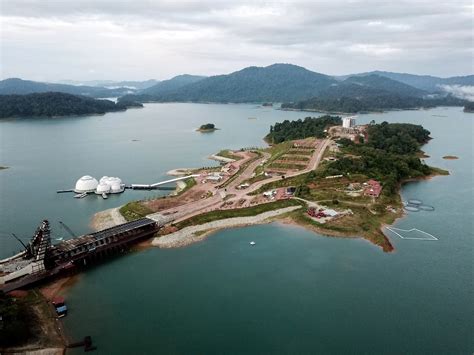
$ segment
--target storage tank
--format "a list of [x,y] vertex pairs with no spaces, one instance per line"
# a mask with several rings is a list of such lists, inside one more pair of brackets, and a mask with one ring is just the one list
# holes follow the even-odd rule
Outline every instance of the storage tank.
[[95,191],[98,185],[98,181],[94,178],[88,175],[86,175],[77,180],[75,187],[74,192],[78,193],[91,192]]
[[109,184],[102,182],[100,183],[99,183],[96,189],[95,193],[98,194],[109,193],[111,189]]

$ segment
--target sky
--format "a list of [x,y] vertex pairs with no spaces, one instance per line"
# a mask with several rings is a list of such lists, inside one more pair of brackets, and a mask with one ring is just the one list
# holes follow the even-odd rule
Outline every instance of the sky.
[[116,0],[0,0],[0,75],[2,79],[13,77],[39,81],[82,80],[144,80],[152,78],[161,80],[185,73],[200,75],[226,74],[250,66],[265,66],[275,63],[293,63],[324,74],[338,75],[377,70],[446,76],[474,74],[473,7],[472,0],[428,1],[411,0],[383,1],[336,0],[290,1],[244,1]]

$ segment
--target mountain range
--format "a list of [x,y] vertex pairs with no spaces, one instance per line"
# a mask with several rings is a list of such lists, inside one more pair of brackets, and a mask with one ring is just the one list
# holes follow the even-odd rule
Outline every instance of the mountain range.
[[[378,71],[342,76],[331,76],[311,71],[302,67],[290,64],[275,64],[265,67],[248,67],[229,74],[206,77],[186,74],[162,81],[129,82],[96,81],[82,86],[34,82],[18,79],[7,79],[0,82],[0,94],[23,94],[53,91],[93,97],[120,97],[119,100],[145,102],[210,102],[223,103],[232,102],[236,103],[253,102],[284,102],[286,108],[305,109],[323,109],[326,105],[329,111],[341,105],[341,112],[351,106],[350,112],[365,110],[400,108],[429,107],[433,105],[463,105],[464,101],[451,97],[446,87],[459,86],[474,86],[474,75],[445,78],[430,76]],[[309,103],[317,103],[314,107],[308,107]]]

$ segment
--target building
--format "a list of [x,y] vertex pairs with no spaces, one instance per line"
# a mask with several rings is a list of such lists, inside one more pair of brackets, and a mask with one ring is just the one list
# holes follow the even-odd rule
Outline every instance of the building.
[[374,180],[369,180],[366,184],[366,186],[364,190],[364,195],[366,196],[379,197],[380,194],[382,190],[382,187],[378,181]]
[[356,125],[356,116],[351,116],[349,117],[344,117],[343,120],[343,128],[354,128]]

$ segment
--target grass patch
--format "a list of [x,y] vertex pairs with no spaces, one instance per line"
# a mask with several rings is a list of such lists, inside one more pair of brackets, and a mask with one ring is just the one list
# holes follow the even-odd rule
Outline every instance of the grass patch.
[[440,169],[442,168],[432,167],[430,165],[430,168],[433,176],[434,175],[441,175],[445,176],[450,175],[449,171],[448,170]]
[[120,208],[119,211],[124,218],[128,221],[131,221],[139,219],[144,217],[149,214],[153,213],[153,211],[139,202],[140,201],[134,201],[128,203]]
[[314,153],[314,149],[309,150],[297,149],[290,149],[287,153],[287,154],[292,155],[303,155],[310,156]]
[[195,179],[194,178],[191,178],[184,180],[185,185],[186,185],[183,189],[179,191],[177,195],[181,195],[182,194],[193,187],[196,186],[197,183]]
[[303,165],[294,163],[290,163],[274,162],[268,166],[268,168],[281,169],[301,170],[305,169],[307,165]]
[[176,224],[177,228],[181,229],[189,226],[198,225],[218,220],[236,217],[245,217],[254,216],[266,212],[287,207],[301,205],[301,201],[291,200],[282,200],[278,201],[245,208],[228,210],[220,210],[208,212],[197,216],[192,217]]
[[230,150],[226,149],[224,150],[222,150],[216,154],[218,156],[230,159],[236,160],[241,160],[242,158],[243,157],[233,154]]
[[305,156],[291,155],[286,154],[279,159],[281,161],[288,161],[303,162],[307,162],[311,159],[307,156]]

